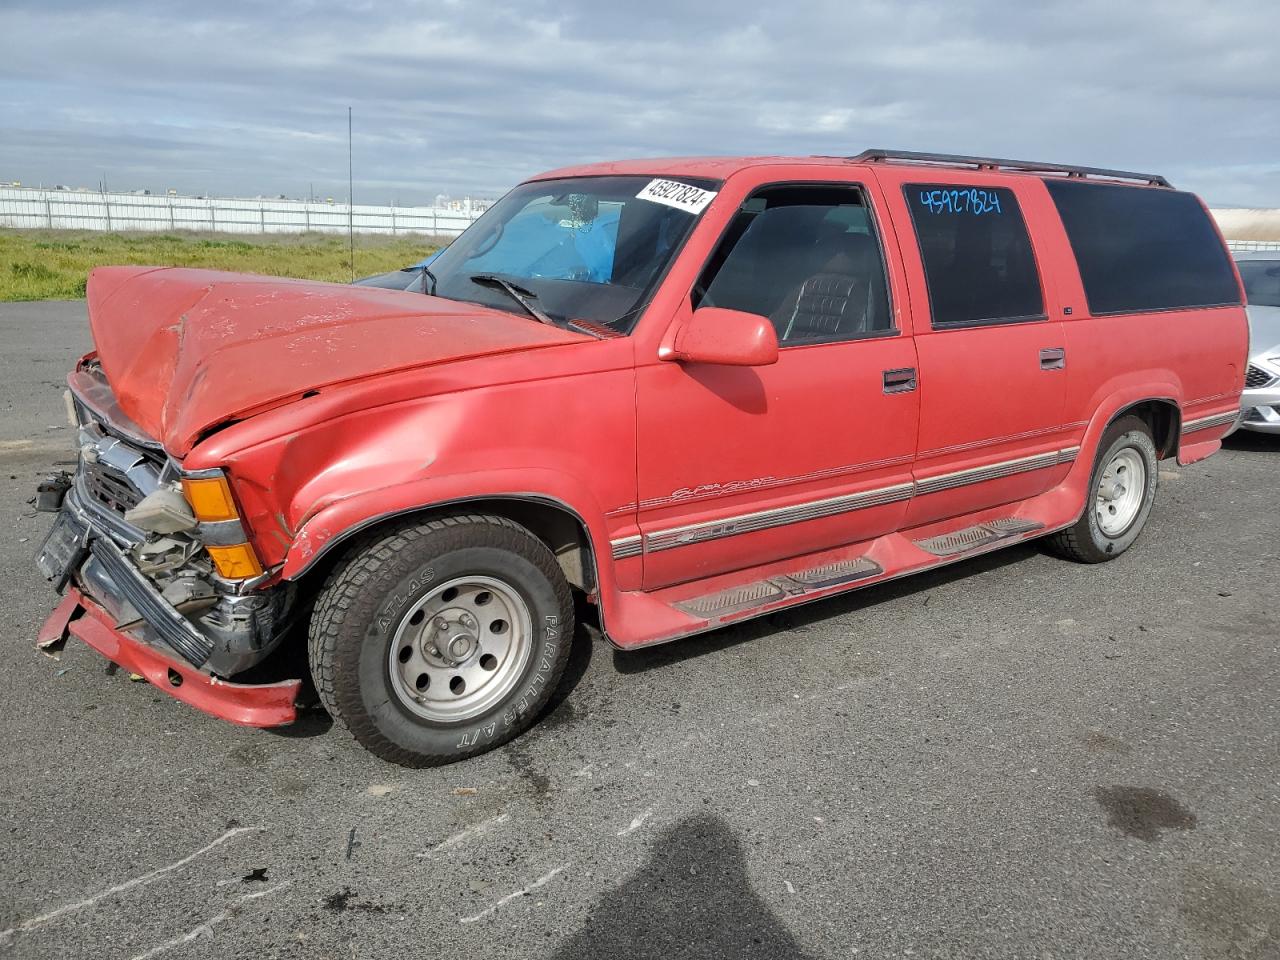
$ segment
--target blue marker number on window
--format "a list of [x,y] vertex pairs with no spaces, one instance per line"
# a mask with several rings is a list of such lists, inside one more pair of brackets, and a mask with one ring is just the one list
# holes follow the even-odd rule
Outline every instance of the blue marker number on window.
[[968,214],[977,216],[991,214],[1003,214],[998,193],[974,187],[967,188],[934,188],[920,191],[919,198],[920,205],[934,214]]

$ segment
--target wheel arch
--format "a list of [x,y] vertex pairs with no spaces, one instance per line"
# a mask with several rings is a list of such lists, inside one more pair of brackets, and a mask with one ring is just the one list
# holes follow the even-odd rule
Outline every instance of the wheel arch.
[[1164,460],[1176,456],[1179,448],[1182,422],[1181,409],[1174,400],[1166,398],[1149,398],[1130,403],[1115,412],[1105,423],[1099,436],[1103,435],[1110,426],[1122,418],[1128,416],[1135,416],[1147,423],[1151,431],[1160,459]]
[[360,539],[411,521],[419,521],[444,514],[462,512],[498,515],[520,524],[550,548],[569,584],[591,594],[599,589],[598,557],[587,522],[572,506],[557,498],[542,494],[512,493],[461,497],[394,510],[369,517],[328,538],[321,547],[292,566],[286,561],[282,579],[293,581],[309,580],[333,567],[346,548]]

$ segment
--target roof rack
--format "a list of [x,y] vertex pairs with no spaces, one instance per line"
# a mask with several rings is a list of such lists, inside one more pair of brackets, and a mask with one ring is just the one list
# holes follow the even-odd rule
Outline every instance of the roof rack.
[[876,162],[892,160],[939,164],[967,166],[991,170],[1004,169],[1040,173],[1062,173],[1072,178],[1100,177],[1141,181],[1155,186],[1172,187],[1167,179],[1160,175],[1110,169],[1006,159],[949,154],[879,149],[868,149],[857,155],[843,158],[852,162]]

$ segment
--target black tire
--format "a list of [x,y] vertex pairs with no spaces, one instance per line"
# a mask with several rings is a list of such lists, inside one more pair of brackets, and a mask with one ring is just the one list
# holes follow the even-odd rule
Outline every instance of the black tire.
[[[510,740],[533,724],[552,696],[568,661],[574,629],[574,608],[569,587],[551,551],[527,529],[508,519],[486,515],[453,515],[393,529],[365,539],[349,551],[330,574],[316,602],[310,625],[308,648],[312,674],[319,697],[329,713],[367,749],[387,761],[410,767],[436,766],[481,754]],[[397,629],[410,609],[437,585],[468,574],[494,578],[510,586],[526,604],[532,626],[532,653],[507,695],[476,717],[436,724],[410,711],[394,688],[388,661]]]
[[[1091,474],[1083,513],[1074,525],[1048,538],[1047,543],[1051,550],[1063,557],[1082,563],[1099,563],[1115,559],[1132,546],[1143,530],[1157,491],[1159,457],[1148,425],[1139,418],[1130,416],[1119,419],[1104,432]],[[1095,508],[1104,469],[1122,450],[1135,450],[1145,464],[1145,483],[1141,505],[1135,516],[1124,528],[1109,535],[1100,526]]]

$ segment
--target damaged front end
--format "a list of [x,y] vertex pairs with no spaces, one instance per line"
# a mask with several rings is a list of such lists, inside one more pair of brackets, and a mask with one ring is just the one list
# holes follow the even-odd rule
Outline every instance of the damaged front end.
[[[261,662],[282,640],[295,607],[295,588],[289,582],[266,587],[272,573],[262,571],[235,509],[226,480],[215,470],[189,476],[120,410],[99,367],[90,360],[70,376],[69,413],[78,432],[79,456],[76,471],[48,478],[37,488],[36,507],[59,515],[35,560],[44,575],[94,617],[93,630],[107,629],[132,652],[125,659],[148,662],[152,654],[173,661],[171,669],[159,671],[175,695],[213,713],[248,722],[219,710],[216,696],[193,697],[175,692],[187,680],[211,690],[237,688],[240,701],[250,686],[224,682]],[[74,628],[76,612],[63,603],[61,629],[52,623],[41,635],[41,646],[57,646],[69,632],[90,640]],[[279,710],[272,712],[269,726],[294,719],[291,698],[286,719]],[[273,703],[280,700],[279,684],[270,686]],[[117,662],[123,659],[89,641]]]

